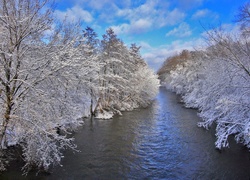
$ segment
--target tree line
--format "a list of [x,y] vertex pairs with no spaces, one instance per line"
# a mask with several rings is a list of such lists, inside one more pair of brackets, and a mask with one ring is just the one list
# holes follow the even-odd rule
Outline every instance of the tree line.
[[140,55],[140,48],[135,43],[128,47],[117,36],[111,28],[107,29],[101,40],[91,27],[83,29],[80,23],[59,22],[54,18],[52,5],[49,0],[0,0],[0,108],[0,169],[5,170],[8,163],[9,147],[13,146],[21,150],[21,156],[25,163],[22,171],[27,172],[34,167],[39,169],[48,170],[50,166],[59,164],[63,156],[62,150],[68,148],[76,151],[76,146],[73,142],[73,138],[68,137],[68,133],[83,124],[82,117],[91,115],[101,118],[109,118],[124,111],[148,105],[157,93],[159,82],[156,75],[147,65]]
[[250,48],[249,44],[250,14],[250,4],[248,3],[240,8],[235,20],[239,27],[237,32],[229,32],[220,27],[206,32],[206,40],[208,47],[202,50],[190,51],[185,50],[181,53],[173,57],[169,57],[158,71],[159,76],[163,85],[181,95],[183,101],[188,108],[197,108],[203,121],[198,123],[198,126],[208,128],[215,124],[216,126],[216,134],[217,139],[215,144],[218,149],[229,147],[228,136],[234,136],[236,141],[250,148]]

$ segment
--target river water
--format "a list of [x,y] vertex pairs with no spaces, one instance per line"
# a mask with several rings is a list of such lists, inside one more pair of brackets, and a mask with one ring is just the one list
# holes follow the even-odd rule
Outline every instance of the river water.
[[72,179],[76,180],[81,179],[210,179],[250,179],[250,153],[245,147],[235,143],[233,139],[230,142],[230,148],[222,151],[215,150],[215,133],[213,129],[208,131],[202,128],[197,127],[197,122],[202,121],[197,115],[196,110],[188,109],[184,108],[182,104],[178,103],[178,98],[175,94],[160,87],[160,92],[152,105],[144,109],[139,109],[129,112],[124,112],[122,116],[116,116],[110,120],[87,119],[84,126],[80,128],[78,132],[74,134],[78,148],[82,152],[74,153],[69,151],[64,153],[65,157],[62,162],[63,167],[55,167],[51,169],[51,175],[41,174],[35,177],[35,173],[31,173],[26,177],[20,177],[21,174],[19,169],[9,171],[0,176],[0,179]]

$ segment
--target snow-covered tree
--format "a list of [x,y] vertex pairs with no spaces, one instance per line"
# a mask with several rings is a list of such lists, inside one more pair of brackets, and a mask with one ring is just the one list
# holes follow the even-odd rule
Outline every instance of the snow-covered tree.
[[[217,124],[216,133],[217,138],[216,147],[220,148],[228,146],[228,135],[235,135],[237,142],[241,142],[250,148],[249,139],[249,126],[250,118],[249,114],[250,94],[249,88],[250,80],[250,59],[249,42],[246,36],[240,36],[215,30],[208,33],[208,36],[212,45],[210,47],[208,51],[209,58],[213,59],[213,63],[211,63],[213,71],[208,74],[207,81],[210,82],[211,86],[206,88],[210,93],[209,97],[214,97],[215,101],[209,109],[201,111],[200,115],[204,118],[205,122],[199,124],[206,127],[210,125],[214,122]],[[214,90],[210,88],[214,86]]]
[[[112,113],[118,113],[122,110],[130,110],[134,108],[128,108],[124,106],[125,98],[132,94],[141,98],[136,103],[143,106],[149,103],[156,93],[158,80],[156,75],[150,71],[139,55],[139,49],[134,46],[131,51],[117,38],[112,29],[107,30],[100,47],[99,41],[94,30],[88,27],[83,32],[80,24],[74,24],[63,22],[58,24],[53,18],[53,13],[49,0],[0,0],[0,108],[0,158],[4,158],[3,151],[11,145],[18,145],[21,149],[23,158],[25,162],[24,171],[28,172],[30,168],[35,167],[46,170],[52,165],[60,164],[62,156],[62,150],[66,148],[75,149],[73,138],[66,137],[70,131],[74,130],[83,123],[82,117],[90,115],[104,110]],[[0,170],[4,169],[6,164],[0,159]],[[140,88],[135,91],[130,89],[137,83]]]
[[99,66],[93,66],[92,58],[86,58],[86,56],[81,50],[86,46],[82,41],[84,40],[78,25],[74,26],[65,24],[57,26],[49,38],[46,35],[47,31],[51,29],[52,17],[52,9],[48,7],[48,1],[14,0],[7,1],[1,0],[0,13],[1,40],[0,50],[1,54],[0,61],[0,86],[1,92],[0,96],[1,114],[1,123],[0,134],[1,150],[10,145],[18,144],[22,147],[26,170],[30,167],[35,166],[47,170],[50,164],[60,164],[61,156],[61,150],[65,148],[75,148],[70,139],[57,133],[56,128],[60,128],[62,132],[67,132],[68,128],[74,129],[82,123],[78,118],[83,116],[84,112],[86,96],[89,88],[88,83],[85,77],[90,74],[90,72]]
[[[1,57],[0,61],[1,65],[1,79],[0,77],[1,85],[1,105],[2,125],[0,129],[0,135],[1,149],[6,145],[6,131],[8,126],[14,115],[15,105],[18,100],[28,91],[30,82],[25,81],[29,78],[29,75],[25,74],[23,68],[25,56],[32,46],[42,33],[49,28],[51,21],[51,12],[52,11],[48,10],[41,14],[41,10],[47,2],[32,1],[34,2],[24,1],[8,1],[2,0],[0,3],[1,4],[0,15],[0,23],[1,30],[0,35],[2,39],[0,49],[1,53]],[[38,66],[41,65],[38,60]],[[26,86],[26,89],[21,87]]]
[[140,54],[140,47],[137,47],[136,44],[132,44],[129,50],[130,56],[129,55],[130,59],[129,62],[126,67],[130,74],[127,75],[129,84],[125,87],[127,87],[125,92],[123,96],[122,95],[121,106],[122,110],[129,110],[140,107],[146,107],[154,98],[158,92],[159,83],[158,76],[150,69],[148,67],[144,60],[142,58]]
[[[101,49],[102,47],[101,56],[101,62],[103,66],[100,73],[100,96],[97,109],[98,113],[108,111],[121,114],[120,113],[121,110],[130,110],[138,106],[142,102],[137,102],[133,95],[137,93],[138,96],[141,92],[141,91],[134,92],[134,82],[137,82],[137,87],[142,85],[137,81],[139,77],[139,79],[142,80],[137,74],[143,67],[145,70],[145,74],[140,74],[145,79],[143,83],[147,82],[146,79],[146,75],[151,75],[147,78],[153,78],[157,82],[157,76],[150,74],[146,74],[148,68],[146,64],[142,59],[139,53],[139,48],[134,44],[128,49],[124,44],[117,36],[110,27],[103,36],[103,40],[101,42]],[[144,96],[146,102],[146,99],[151,97]],[[153,86],[158,83],[152,83],[152,87]],[[153,88],[158,89],[158,85]]]
[[178,63],[173,70],[167,72],[166,78],[164,80],[167,85],[167,87],[181,95],[187,107],[198,108],[199,110],[199,114],[204,120],[197,125],[209,128],[214,123],[216,123],[216,137],[217,135],[216,147],[220,149],[229,146],[228,141],[228,136],[234,135],[237,142],[241,142],[250,148],[249,139],[249,128],[250,116],[249,112],[250,96],[249,86],[250,82],[249,70],[250,64],[250,55],[248,39],[244,36],[232,34],[216,29],[208,32],[209,46],[205,51],[199,51],[191,52],[191,54],[185,62]]
[[146,66],[140,66],[138,70],[135,73],[132,79],[131,80],[131,88],[129,98],[131,98],[127,100],[132,108],[144,107],[148,106],[158,93],[159,82],[158,77],[153,71]]
[[[215,143],[216,147],[220,149],[224,147],[229,147],[228,138],[231,134],[235,137],[236,141],[245,145],[250,149],[250,71],[249,24],[249,2],[240,8],[236,20],[239,25],[238,31],[229,32],[220,28],[207,31],[206,36],[208,47],[204,52],[195,52],[196,55],[183,64],[179,63],[173,71],[167,72],[163,67],[162,74],[167,74],[168,79],[163,79],[169,88],[181,94],[184,101],[188,107],[199,108],[199,114],[204,121],[197,124],[208,129],[214,122],[216,125],[216,135],[217,139]],[[165,66],[169,66],[167,61]]]

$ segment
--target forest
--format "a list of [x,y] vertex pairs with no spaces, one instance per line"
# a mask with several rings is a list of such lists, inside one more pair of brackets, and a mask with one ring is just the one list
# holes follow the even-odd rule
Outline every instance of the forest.
[[228,138],[231,136],[235,137],[236,142],[241,143],[250,148],[250,50],[249,41],[250,35],[249,31],[250,25],[250,4],[248,3],[241,7],[236,17],[235,23],[238,28],[230,31],[223,29],[223,27],[207,30],[205,36],[207,47],[200,50],[189,51],[184,49],[180,54],[167,58],[162,67],[158,70],[158,74],[161,80],[161,84],[167,88],[175,92],[181,96],[183,102],[187,108],[193,108],[198,109],[198,115],[204,120],[197,125],[209,129],[212,125],[216,125],[216,140],[215,144],[216,148],[221,149],[229,146]]
[[0,107],[1,124],[0,131],[0,170],[6,170],[10,156],[9,150],[14,147],[20,151],[20,155],[24,162],[23,170],[24,174],[33,168],[47,171],[51,165],[59,165],[63,156],[63,149],[70,149],[78,151],[73,139],[69,134],[80,126],[84,125],[83,117],[94,116],[98,118],[110,118],[114,115],[140,107],[146,107],[157,94],[159,83],[158,76],[147,65],[140,55],[140,47],[133,43],[129,48],[117,36],[111,28],[107,29],[101,40],[91,27],[82,28],[81,23],[60,22],[54,18],[53,5],[47,0],[43,1],[37,0],[0,0]]

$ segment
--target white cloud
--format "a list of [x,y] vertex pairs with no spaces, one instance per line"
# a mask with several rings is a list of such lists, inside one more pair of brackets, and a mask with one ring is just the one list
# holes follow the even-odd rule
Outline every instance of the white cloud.
[[129,24],[123,23],[123,24],[116,26],[111,26],[111,27],[117,35],[124,34],[125,32],[125,34],[129,32],[130,26]]
[[202,10],[197,10],[192,16],[191,18],[194,19],[199,19],[209,17],[209,18],[218,19],[219,16],[217,16],[219,15],[207,9],[200,9]]
[[92,0],[88,2],[90,3],[89,4],[92,8],[96,9],[101,10],[104,6],[105,5],[108,3],[110,3],[110,0]]
[[151,27],[152,24],[150,20],[142,19],[140,19],[138,20],[134,22],[133,21],[133,26],[135,26],[136,28],[147,27],[145,28]]
[[178,9],[176,7],[174,10],[170,11],[166,14],[165,15],[163,21],[161,22],[160,23],[161,26],[170,25],[174,25],[180,23],[185,18],[186,14]]
[[204,48],[205,46],[204,40],[200,38],[196,38],[198,39],[193,39],[189,41],[183,42],[185,41],[179,40],[173,41],[171,44],[159,46],[160,47],[153,47],[149,45],[149,44],[145,42],[141,42],[139,45],[141,46],[142,56],[146,61],[150,67],[157,71],[165,60],[169,57],[175,55],[179,53],[184,49],[191,50]]
[[[112,24],[114,29],[116,33],[121,34],[137,34],[149,31],[153,29],[158,29],[166,26],[170,26],[175,25],[181,22],[185,18],[186,14],[182,11],[177,8],[173,9],[170,9],[170,4],[168,1],[154,0],[126,0],[122,1],[106,0],[72,0],[75,4],[74,8],[67,9],[64,11],[56,10],[55,13],[60,20],[64,20],[66,15],[69,22],[75,22],[80,19],[88,23],[95,21],[91,13],[96,16],[95,23],[104,24],[102,23]],[[85,9],[80,8],[84,5]]]
[[192,19],[198,19],[206,16],[210,11],[207,9],[201,9],[203,10],[199,10],[195,12],[192,16]]
[[88,11],[84,10],[80,7],[79,6],[75,6],[71,8],[66,10],[67,11],[63,11],[57,10],[55,11],[55,15],[58,19],[62,21],[66,18],[67,21],[72,22],[83,21],[88,23],[93,21],[93,17],[92,16]]
[[210,29],[205,27],[207,30],[201,33],[200,36],[204,38],[204,39],[211,40],[212,40],[210,36],[213,35],[215,35],[215,33],[218,33],[218,30],[221,31],[221,32],[220,36],[228,36],[230,33],[231,37],[233,37],[237,38],[241,33],[241,28],[239,24],[221,24],[221,26],[219,27]]
[[106,10],[104,9],[105,7],[116,6],[123,8],[126,8],[130,6],[131,4],[131,0],[113,1],[115,0],[77,0],[80,2],[85,1],[85,4],[88,4],[88,6],[96,10],[100,10],[102,11]]
[[188,9],[191,9],[199,6],[202,5],[205,0],[178,0],[178,3],[181,9],[186,9],[184,10]]
[[124,34],[137,34],[145,32],[150,28],[151,28],[152,24],[153,23],[149,20],[144,19],[140,19],[134,22],[131,22],[131,24],[124,23],[117,26],[111,26],[111,27],[117,35]]
[[142,41],[139,43],[139,46],[143,49],[147,51],[147,50],[151,50],[152,49],[151,45],[146,42]]
[[166,34],[167,38],[169,36],[184,37],[190,36],[192,34],[192,30],[191,32],[190,27],[187,23],[184,22],[182,23],[177,27],[170,31]]
[[115,28],[119,28],[119,32],[128,33],[137,33],[146,32],[154,28],[156,29],[169,25],[174,25],[182,21],[186,15],[178,9],[168,10],[168,3],[163,3],[159,1],[155,0],[149,0],[143,4],[135,8],[128,9],[118,9],[116,13],[117,17],[122,19],[128,21],[128,23],[126,23],[126,29],[124,29],[124,25],[120,25]]

